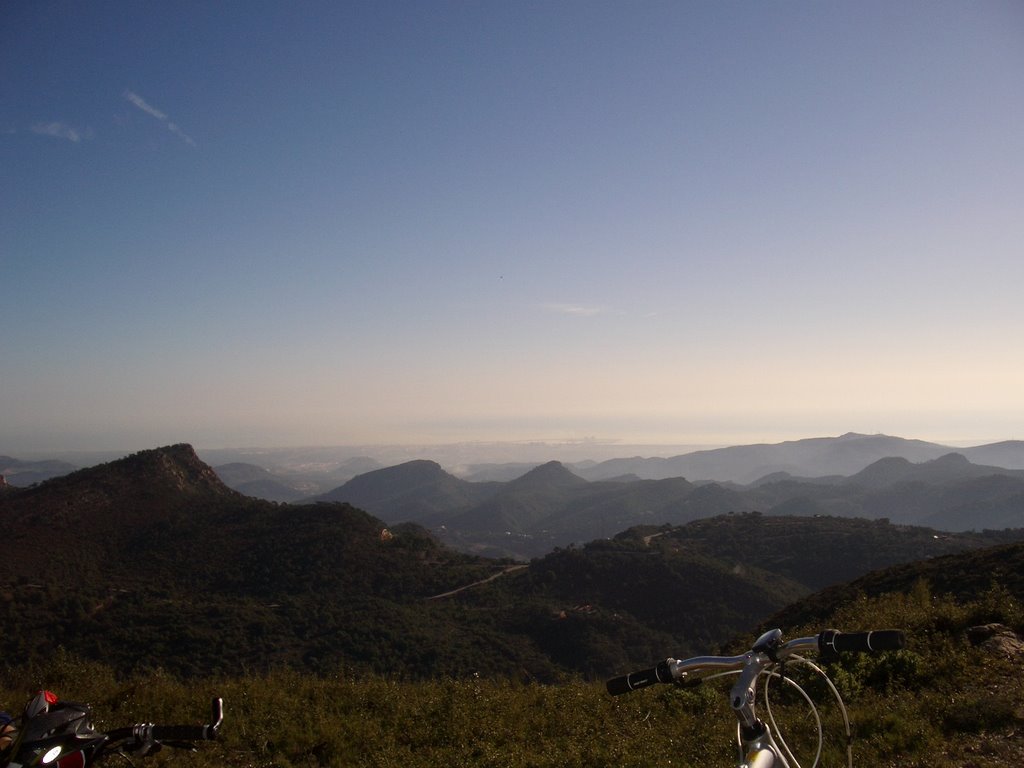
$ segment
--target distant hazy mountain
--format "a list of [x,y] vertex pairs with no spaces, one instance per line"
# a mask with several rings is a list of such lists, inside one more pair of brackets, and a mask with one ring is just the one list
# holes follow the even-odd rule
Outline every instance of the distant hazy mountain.
[[518,478],[540,465],[540,462],[525,463],[521,462],[511,462],[507,463],[495,463],[471,464],[458,474],[462,479],[472,482],[487,482],[492,481],[507,482]]
[[936,459],[915,464],[904,458],[890,457],[875,462],[846,480],[850,485],[876,489],[903,483],[950,484],[958,481],[981,478],[996,475],[1014,477],[1024,480],[1024,470],[1012,470],[995,466],[988,466],[972,463],[961,453],[949,453]]
[[899,457],[883,457],[850,476],[837,475],[803,478],[777,471],[748,485],[713,483],[694,484],[680,477],[651,480],[628,478],[588,482],[557,461],[544,464],[509,482],[471,483],[454,477],[432,462],[413,462],[360,476],[324,497],[358,505],[390,523],[409,520],[428,526],[445,542],[462,550],[494,556],[535,557],[557,547],[611,536],[635,525],[681,524],[722,514],[759,511],[769,515],[830,516],[890,519],[894,523],[929,526],[949,531],[1024,528],[1024,471],[972,464],[962,454],[952,453],[918,463]]
[[968,479],[951,486],[946,490],[941,506],[921,519],[924,524],[948,530],[959,530],[965,527],[965,521],[974,529],[990,529],[1019,528],[1024,526],[1024,480],[1003,475],[991,475],[986,477]]
[[415,460],[409,462],[359,475],[341,486],[312,499],[316,501],[343,501],[382,517],[390,523],[412,520],[418,521],[431,520],[439,513],[449,516],[468,508],[497,490],[497,486],[484,483],[469,483],[446,472],[435,461]]
[[694,452],[670,458],[650,458],[612,459],[578,471],[585,478],[595,480],[631,473],[650,480],[681,475],[692,481],[710,480],[746,484],[773,473],[784,472],[794,476],[852,475],[883,458],[895,457],[918,463],[937,458],[956,450],[973,461],[982,461],[1013,469],[1024,468],[1024,442],[1016,441],[964,449],[955,449],[938,444],[883,435],[865,435],[849,433],[835,438],[815,438],[772,444],[749,445]]
[[24,487],[66,474],[77,468],[73,465],[67,462],[55,460],[47,460],[33,461],[21,460],[8,456],[0,455],[0,476],[3,476],[9,485],[19,487]]
[[999,442],[991,444],[955,449],[974,463],[991,465],[1013,469],[1024,469],[1024,441],[1016,440]]
[[320,451],[312,449],[278,449],[262,452],[254,451],[232,451],[223,449],[203,452],[204,458],[219,457],[244,460],[225,461],[214,465],[215,469],[229,487],[251,496],[274,501],[291,502],[326,492],[361,474],[379,469],[382,465],[373,458],[362,456],[333,459],[327,449]]
[[587,481],[575,475],[560,463],[552,461],[535,468],[524,475],[503,485],[484,500],[465,513],[445,520],[447,524],[461,531],[498,532],[506,531],[520,533],[532,530],[555,510],[563,507],[581,490],[590,486]]
[[227,486],[245,495],[272,501],[293,502],[309,495],[308,489],[293,484],[285,477],[273,473],[257,465],[239,462],[216,466],[214,470]]
[[652,522],[685,522],[699,516],[734,509],[736,493],[722,488],[699,489],[695,506],[684,499],[695,487],[680,477],[659,481],[587,482],[558,462],[548,462],[511,481],[471,483],[452,476],[432,461],[414,461],[361,475],[316,500],[348,502],[391,523],[409,520],[429,527],[444,541],[463,550],[497,556],[531,557],[549,552],[554,547],[611,535],[634,525]]

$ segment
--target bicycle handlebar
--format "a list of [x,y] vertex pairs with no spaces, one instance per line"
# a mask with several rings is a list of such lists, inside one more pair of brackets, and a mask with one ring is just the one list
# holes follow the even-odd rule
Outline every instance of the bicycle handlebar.
[[145,723],[113,730],[108,735],[108,741],[113,742],[132,738],[140,747],[149,747],[157,743],[170,742],[189,742],[209,740],[215,740],[223,720],[223,699],[214,697],[211,702],[211,719],[207,725],[156,725]]
[[[842,652],[871,652],[902,649],[905,644],[905,634],[899,630],[878,630],[865,632],[845,633],[829,629],[813,637],[795,639],[776,646],[757,647],[742,655],[730,657],[710,656],[683,660],[667,659],[653,667],[608,680],[606,686],[609,694],[616,696],[658,683],[674,683],[690,672],[699,672],[711,670],[738,670],[743,668],[758,654],[765,653],[764,663],[784,660],[788,656],[809,650],[824,655]],[[775,629],[773,637],[781,637],[780,633]],[[762,639],[773,636],[768,632]]]

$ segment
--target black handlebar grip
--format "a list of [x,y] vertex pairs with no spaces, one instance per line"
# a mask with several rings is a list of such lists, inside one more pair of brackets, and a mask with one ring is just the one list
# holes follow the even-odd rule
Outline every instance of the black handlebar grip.
[[835,630],[825,630],[819,637],[819,645],[823,650],[837,652],[871,652],[902,649],[905,645],[905,634],[899,630],[883,630],[849,633],[842,633]]
[[161,726],[157,725],[153,726],[150,735],[155,741],[192,741],[215,740],[223,719],[223,699],[218,697],[211,700],[211,722],[207,725],[198,726],[192,725]]
[[609,694],[616,696],[661,682],[666,683],[672,682],[672,677],[668,661],[663,661],[654,667],[608,680],[606,686]]
[[152,729],[152,738],[157,741],[195,741],[212,740],[216,738],[216,730],[208,725],[170,725],[166,726],[154,725]]

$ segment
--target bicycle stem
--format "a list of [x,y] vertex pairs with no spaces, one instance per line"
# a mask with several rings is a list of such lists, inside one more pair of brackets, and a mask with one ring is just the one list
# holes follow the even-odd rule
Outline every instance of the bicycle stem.
[[772,662],[766,658],[759,658],[764,654],[750,654],[750,658],[743,667],[740,676],[730,692],[730,700],[732,707],[735,712],[741,728],[746,732],[755,731],[760,724],[754,711],[755,699],[755,685],[758,677],[766,665]]

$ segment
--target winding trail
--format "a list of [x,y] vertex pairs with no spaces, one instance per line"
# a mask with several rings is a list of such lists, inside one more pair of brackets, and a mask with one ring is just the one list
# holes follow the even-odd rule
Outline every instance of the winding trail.
[[490,582],[509,573],[530,567],[528,564],[518,564],[516,565],[508,566],[486,578],[463,586],[450,591],[427,597],[426,600],[435,600],[452,596],[470,588],[482,585]]

